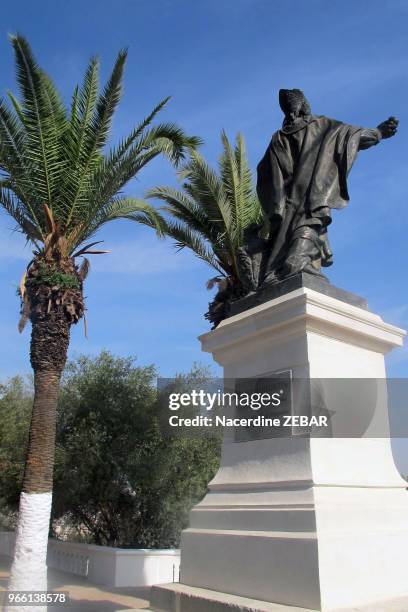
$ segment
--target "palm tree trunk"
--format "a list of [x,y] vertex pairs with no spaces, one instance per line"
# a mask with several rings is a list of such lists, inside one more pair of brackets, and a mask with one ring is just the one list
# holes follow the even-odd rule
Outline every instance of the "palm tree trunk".
[[[34,398],[27,453],[19,511],[15,549],[8,590],[13,591],[47,591],[47,573],[46,560],[50,518],[51,512],[57,405],[61,375],[65,364],[69,342],[70,324],[62,309],[47,309],[39,308],[32,313],[31,362],[34,372]],[[7,611],[28,612],[47,610],[45,606],[8,607]]]
[[46,556],[52,495],[52,482],[54,458],[56,413],[60,376],[57,372],[40,371],[35,373],[35,393],[29,438],[29,444],[26,461],[25,473],[20,501],[19,520],[17,530],[16,543],[9,587],[10,590],[46,590]]

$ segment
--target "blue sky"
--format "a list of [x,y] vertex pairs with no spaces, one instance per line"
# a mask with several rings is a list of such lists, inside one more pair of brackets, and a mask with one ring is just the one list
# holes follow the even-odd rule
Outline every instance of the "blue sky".
[[[398,136],[360,154],[350,177],[350,207],[335,214],[330,233],[336,264],[327,272],[332,283],[366,297],[371,308],[390,322],[406,328],[408,324],[407,279],[408,258],[407,239],[408,116],[407,50],[408,2],[396,0],[388,3],[372,0],[347,2],[320,0],[208,0],[199,3],[188,0],[69,0],[22,0],[2,6],[0,41],[0,90],[15,89],[12,54],[6,33],[19,31],[28,38],[40,63],[54,79],[68,102],[75,84],[80,81],[91,54],[99,54],[105,77],[119,48],[129,46],[124,98],[113,127],[112,142],[130,130],[163,96],[174,96],[160,119],[175,121],[206,140],[202,152],[214,164],[220,151],[219,133],[223,127],[232,138],[240,129],[245,136],[251,165],[254,169],[282,118],[276,97],[279,87],[299,87],[305,91],[316,114],[325,114],[353,124],[372,127],[393,114],[401,120]],[[197,336],[208,328],[203,316],[210,298],[204,283],[214,273],[187,253],[176,254],[170,242],[159,242],[148,230],[130,223],[119,222],[103,230],[101,237],[112,254],[94,259],[86,289],[90,338],[85,340],[82,324],[73,330],[70,354],[95,353],[104,347],[117,354],[136,355],[140,363],[156,363],[164,376],[189,368],[194,361],[211,364],[211,357],[201,354]],[[8,218],[0,214],[0,331],[1,337],[0,378],[28,370],[29,328],[20,337],[17,332],[18,306],[15,290],[30,255]],[[129,186],[129,193],[139,197],[151,185],[175,183],[174,172],[165,161],[156,161]],[[401,349],[388,358],[389,375],[407,376],[408,350]]]

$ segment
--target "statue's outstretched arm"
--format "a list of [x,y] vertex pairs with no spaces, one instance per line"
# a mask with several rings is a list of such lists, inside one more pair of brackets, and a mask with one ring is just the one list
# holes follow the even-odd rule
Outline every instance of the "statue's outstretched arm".
[[390,138],[396,134],[398,125],[398,121],[395,117],[391,117],[383,122],[376,128],[367,128],[362,130],[360,138],[359,150],[367,149],[377,144],[382,139]]

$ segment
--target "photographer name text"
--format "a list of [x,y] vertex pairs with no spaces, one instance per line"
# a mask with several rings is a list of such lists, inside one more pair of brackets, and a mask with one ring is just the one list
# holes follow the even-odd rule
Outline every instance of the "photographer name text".
[[179,417],[178,415],[172,415],[169,419],[170,426],[175,427],[270,427],[278,428],[283,427],[328,427],[328,417],[322,415],[318,416],[296,415],[285,415],[278,417],[270,418],[259,415],[255,417],[244,418],[240,417],[234,418],[216,415],[215,417],[211,417],[203,415],[198,415],[192,418]]

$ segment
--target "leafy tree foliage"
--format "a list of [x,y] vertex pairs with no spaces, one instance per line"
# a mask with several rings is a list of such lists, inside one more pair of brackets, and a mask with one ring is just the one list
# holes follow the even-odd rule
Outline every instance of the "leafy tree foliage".
[[[63,516],[93,543],[115,546],[153,548],[178,545],[180,531],[187,525],[189,509],[204,495],[208,483],[218,466],[220,442],[213,438],[169,438],[163,434],[159,424],[161,406],[158,400],[155,384],[156,370],[151,366],[137,368],[131,358],[117,358],[104,351],[97,358],[81,357],[66,368],[58,411],[56,467],[53,517]],[[180,386],[188,379],[200,380],[206,373],[195,368],[187,377],[179,376]]]

